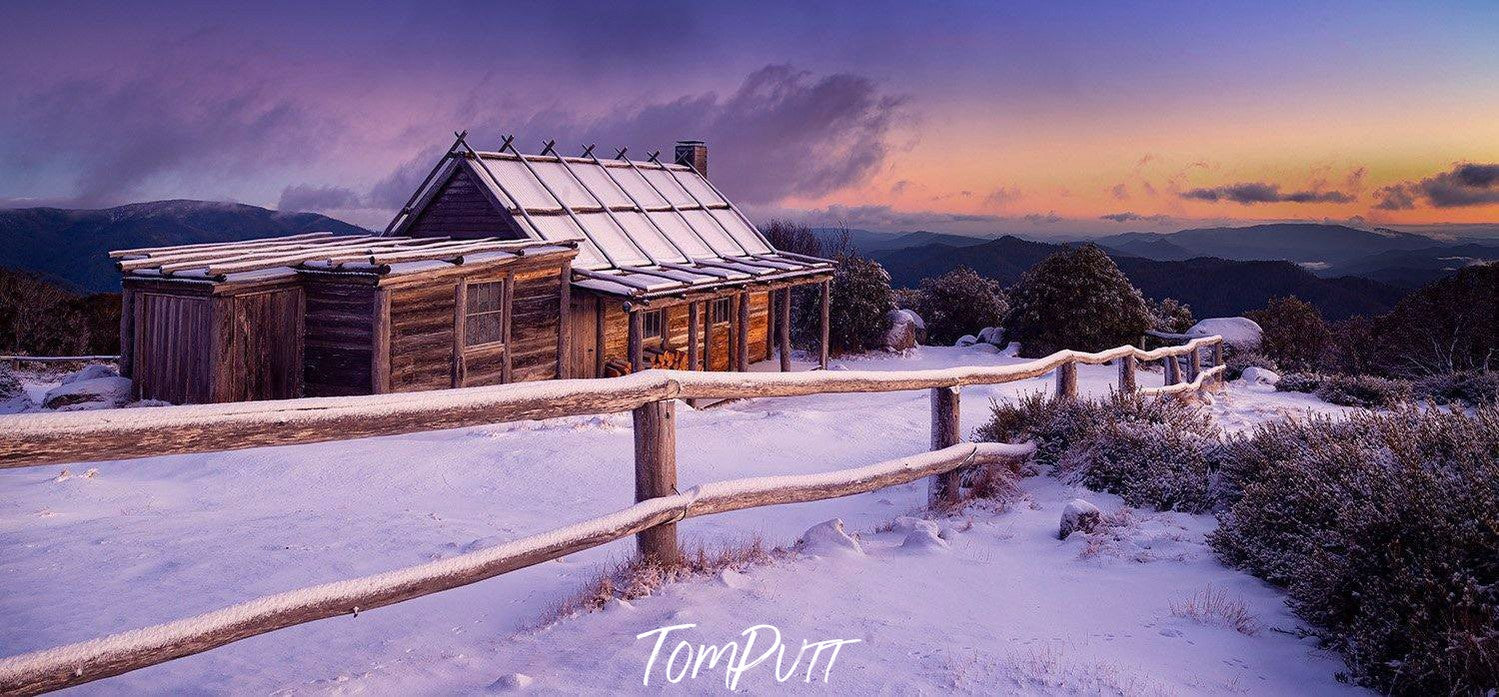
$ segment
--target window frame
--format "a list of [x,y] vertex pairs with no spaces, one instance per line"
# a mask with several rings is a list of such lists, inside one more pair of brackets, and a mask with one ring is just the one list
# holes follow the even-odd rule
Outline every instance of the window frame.
[[[463,335],[460,339],[460,345],[464,351],[478,349],[495,348],[508,344],[504,331],[508,316],[509,309],[505,302],[509,278],[499,278],[494,280],[471,281],[466,280],[464,284]],[[498,338],[492,341],[469,343],[475,317],[492,317],[498,317],[499,327]],[[476,286],[498,285],[498,307],[493,310],[474,311],[472,297]]]
[[[641,335],[643,341],[659,341],[664,342],[667,335],[667,319],[664,308],[653,310],[641,311]],[[653,332],[651,324],[655,325]]]

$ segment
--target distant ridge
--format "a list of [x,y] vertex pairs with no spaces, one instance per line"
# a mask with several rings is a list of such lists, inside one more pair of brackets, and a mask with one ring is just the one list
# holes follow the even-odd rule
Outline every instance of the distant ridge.
[[325,230],[339,234],[360,234],[369,232],[363,228],[315,213],[284,213],[245,204],[188,200],[163,200],[92,210],[45,208],[0,209],[0,266],[32,270],[63,281],[83,291],[118,291],[120,278],[107,256],[107,251],[125,248],[239,240]]

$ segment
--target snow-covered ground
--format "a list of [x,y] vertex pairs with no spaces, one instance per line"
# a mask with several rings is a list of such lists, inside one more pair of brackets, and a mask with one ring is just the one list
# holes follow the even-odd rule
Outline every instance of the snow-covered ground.
[[[865,555],[794,556],[746,572],[673,585],[655,596],[537,629],[552,607],[634,549],[629,539],[456,590],[365,613],[295,627],[80,688],[78,693],[297,693],[436,694],[486,691],[497,678],[518,672],[535,678],[532,691],[605,694],[652,692],[664,683],[664,664],[677,641],[724,644],[755,624],[775,625],[788,645],[783,675],[803,640],[858,639],[842,648],[823,685],[826,651],[810,685],[793,685],[838,693],[1080,693],[1085,694],[1332,693],[1350,690],[1333,679],[1341,664],[1287,631],[1297,627],[1273,588],[1218,564],[1203,542],[1211,517],[1136,511],[1129,523],[1088,539],[1056,540],[1056,524],[1067,501],[1081,496],[1113,514],[1119,500],[1034,476],[1023,483],[1024,498],[1005,512],[978,512],[945,522],[951,548],[903,549],[904,533],[874,531],[923,503],[925,485],[915,484],[838,500],[751,510],[686,521],[679,526],[689,543],[760,539],[788,546],[812,525],[837,517],[862,538]],[[0,655],[10,655],[188,616],[267,594],[441,558],[624,507],[633,499],[631,434],[628,414],[525,423],[334,443],[72,466],[0,471]],[[928,396],[912,392],[743,401],[700,411],[678,410],[679,481],[684,485],[739,477],[824,471],[861,466],[928,448]],[[1232,429],[1292,412],[1341,410],[1306,395],[1231,388],[1210,407]],[[833,366],[891,370],[1017,362],[984,346],[918,349],[910,355],[857,358]],[[1243,605],[1262,628],[1252,636],[1173,615],[1171,608],[1210,588]],[[1052,387],[1043,379],[963,391],[964,432],[985,421],[989,399]],[[654,642],[640,633],[689,622],[698,626],[670,634],[647,687],[641,685]],[[668,689],[704,693],[724,690],[724,673],[709,669]],[[1116,376],[1112,366],[1080,368],[1080,391],[1105,393]],[[777,691],[770,662],[744,673],[739,689]]]

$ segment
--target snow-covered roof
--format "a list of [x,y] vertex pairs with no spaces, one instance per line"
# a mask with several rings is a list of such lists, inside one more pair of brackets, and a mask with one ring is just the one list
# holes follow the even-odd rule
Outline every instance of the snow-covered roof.
[[388,232],[400,233],[412,222],[458,167],[465,167],[513,219],[520,233],[533,240],[577,243],[579,252],[574,264],[576,286],[596,291],[634,297],[829,273],[832,261],[778,251],[716,187],[689,165],[664,163],[654,156],[648,161],[561,156],[554,153],[524,156],[507,143],[508,152],[476,152],[460,139],[428,180],[392,222]]
[[109,253],[125,276],[167,278],[208,279],[217,281],[246,280],[294,273],[298,270],[357,271],[389,275],[445,268],[470,262],[491,261],[572,249],[572,244],[525,240],[386,237],[367,235],[335,235],[330,232],[317,232],[233,242],[195,244],[119,250]]

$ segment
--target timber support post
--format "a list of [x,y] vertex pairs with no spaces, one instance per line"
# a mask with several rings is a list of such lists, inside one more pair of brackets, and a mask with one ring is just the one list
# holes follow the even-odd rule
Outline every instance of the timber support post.
[[[931,450],[939,450],[962,442],[960,426],[960,387],[934,387],[930,391],[931,415]],[[957,501],[960,495],[961,472],[961,468],[932,476],[929,483],[928,503],[935,508]]]
[[[121,294],[120,342],[117,362],[118,372],[121,377],[132,378],[133,369],[134,331],[135,330],[134,309],[135,292],[125,287]],[[21,362],[17,361],[14,367],[19,368]]]
[[1164,382],[1167,387],[1181,382],[1180,370],[1180,366],[1175,356],[1168,356],[1163,360],[1164,370]]
[[778,292],[780,299],[775,305],[778,317],[776,322],[777,328],[777,339],[781,372],[789,372],[791,368],[791,343],[790,339],[791,303],[791,289],[787,288]]
[[1077,363],[1069,359],[1068,361],[1058,366],[1055,372],[1055,396],[1059,399],[1075,399],[1077,395]]
[[820,327],[820,353],[819,360],[821,369],[826,370],[829,364],[830,348],[829,344],[830,336],[830,281],[825,281],[821,284]]
[[[635,461],[635,499],[637,503],[651,499],[676,494],[676,474],[675,401],[669,399],[645,404],[632,411]],[[675,561],[680,555],[675,522],[657,525],[636,534],[639,555],[643,559],[664,563]]]
[[1202,370],[1201,354],[1200,349],[1194,348],[1188,353],[1188,362],[1186,380],[1188,382],[1194,382]]
[[749,294],[745,292],[738,295],[737,330],[735,334],[735,345],[731,350],[735,358],[738,371],[747,371],[749,366],[748,345],[748,332],[750,324],[750,309]]
[[632,308],[627,308],[628,320],[628,358],[632,373],[642,371],[643,363],[643,316]]
[[687,348],[688,368],[695,371],[702,369],[701,342],[700,304],[696,302],[688,302],[688,344]]
[[1120,393],[1127,394],[1135,392],[1138,388],[1136,376],[1137,366],[1137,360],[1135,356],[1130,355],[1121,358],[1118,362],[1118,389]]

